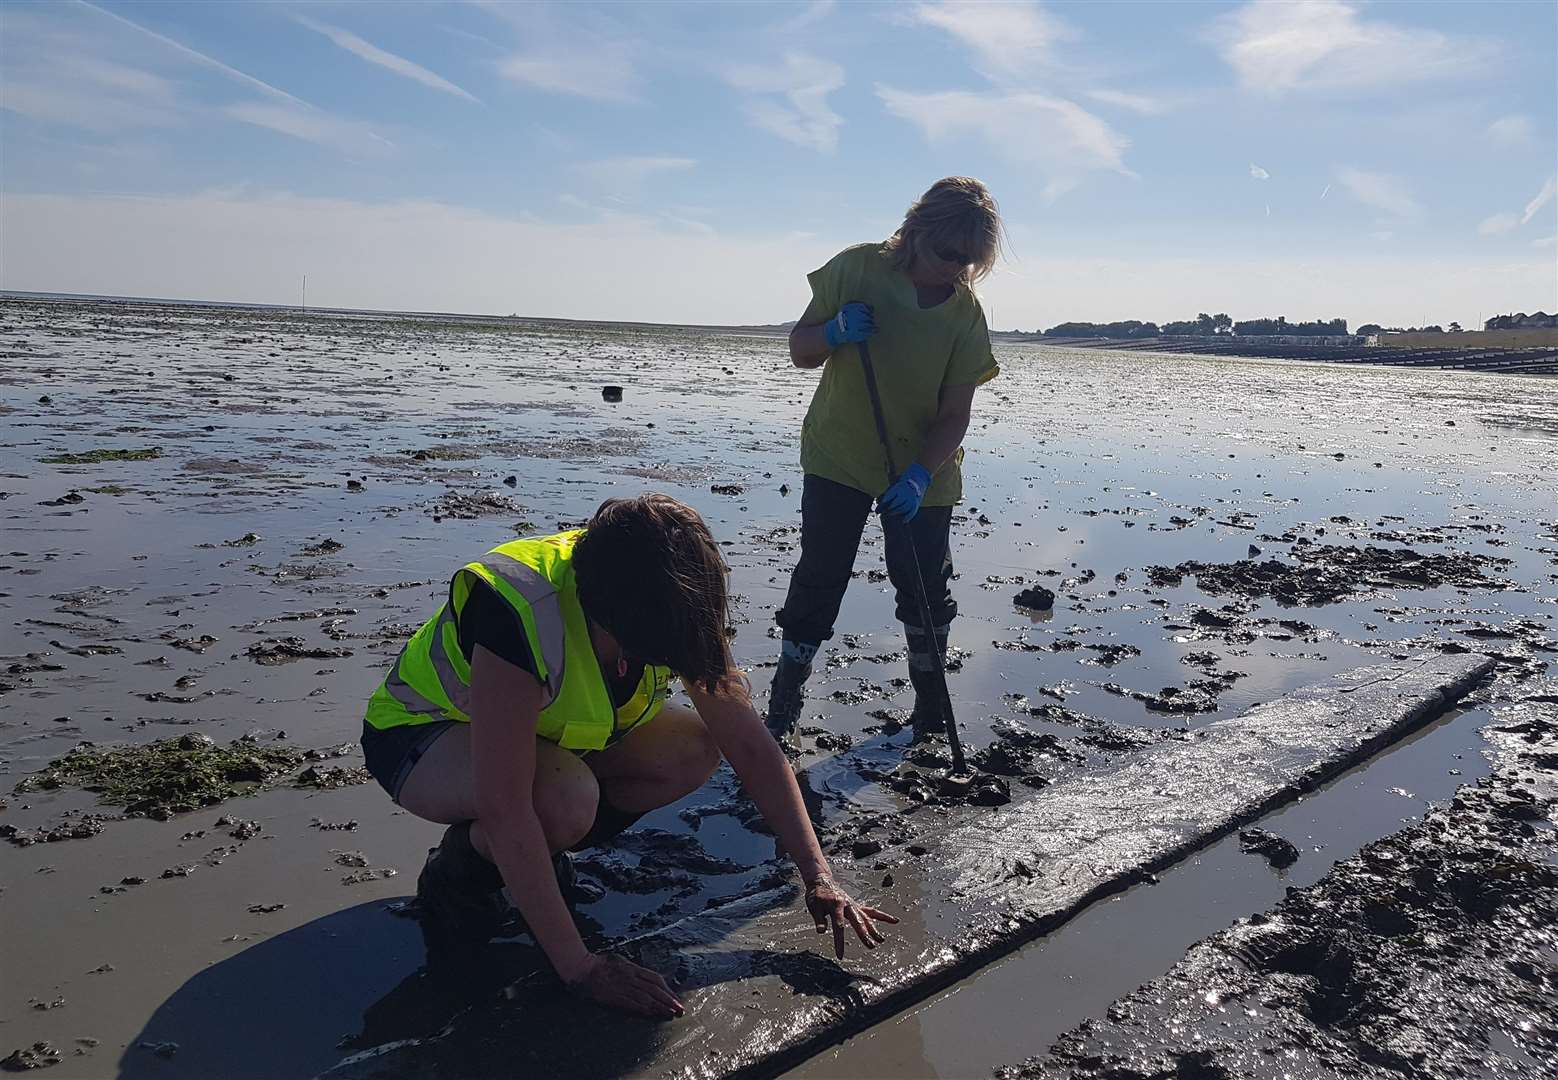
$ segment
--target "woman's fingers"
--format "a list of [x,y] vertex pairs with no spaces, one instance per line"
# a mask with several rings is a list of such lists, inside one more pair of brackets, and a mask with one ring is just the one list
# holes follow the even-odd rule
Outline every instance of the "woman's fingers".
[[846,909],[849,919],[862,943],[868,948],[872,948],[884,939],[861,909],[851,904]]
[[840,909],[847,911],[847,905],[837,902],[830,914],[833,932],[835,953],[837,958],[842,959],[845,954],[845,939],[844,924]]
[[873,920],[886,922],[890,924],[896,924],[900,921],[897,917],[873,907],[863,906],[859,909]]

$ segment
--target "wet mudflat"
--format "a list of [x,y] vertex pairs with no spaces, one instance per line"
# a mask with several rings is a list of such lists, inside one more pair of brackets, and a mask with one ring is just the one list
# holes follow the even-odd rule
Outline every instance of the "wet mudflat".
[[[781,340],[628,327],[486,326],[407,319],[299,319],[260,312],[5,303],[1,308],[0,520],[5,522],[0,724],[6,925],[0,1007],[10,1052],[44,1040],[61,1052],[53,1075],[212,1075],[213,1062],[253,1061],[253,1076],[318,1072],[352,1051],[436,1031],[471,1001],[428,982],[414,923],[395,914],[436,831],[399,814],[338,748],[357,738],[362,704],[405,634],[438,605],[451,566],[507,537],[580,523],[607,494],[663,489],[698,506],[727,546],[741,621],[735,651],[761,689],[776,643],[768,631],[799,541],[795,440],[812,377],[787,368]],[[953,691],[969,744],[1021,800],[1084,763],[1156,745],[1339,670],[1424,651],[1494,655],[1500,670],[1487,695],[1539,671],[1550,656],[1558,532],[1550,507],[1558,392],[1550,381],[999,348],[1005,375],[980,395],[969,443],[967,498],[953,525],[960,606]],[[902,809],[936,801],[934,756],[903,764],[908,693],[876,536],[869,535],[824,673],[812,686],[807,774],[827,843],[885,905],[909,903],[870,865]],[[581,861],[581,874],[614,890],[581,910],[605,938],[651,930],[724,899],[774,885],[773,850],[722,771],[705,791],[644,821],[657,832]],[[200,801],[133,805],[80,787],[68,757],[188,737],[240,755],[231,774],[193,745]],[[1012,603],[1033,585],[1058,594],[1048,619]],[[601,400],[603,384],[624,386],[620,405]]]
[[1246,917],[1194,947],[1172,969],[1064,1035],[1043,1055],[995,1071],[1001,1079],[1107,1077],[1116,1080],[1169,1076],[1523,1077],[1552,1075],[1558,1060],[1558,1028],[1553,1007],[1558,988],[1558,832],[1558,682],[1494,709],[1488,728],[1492,772],[1411,826],[1365,847],[1309,888],[1295,889],[1275,908]]

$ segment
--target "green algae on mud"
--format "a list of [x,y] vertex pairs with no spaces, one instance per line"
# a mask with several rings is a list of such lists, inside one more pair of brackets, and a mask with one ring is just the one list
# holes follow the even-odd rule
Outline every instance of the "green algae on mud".
[[[224,747],[197,733],[135,746],[102,748],[84,742],[40,771],[22,779],[13,789],[16,794],[72,787],[96,793],[103,803],[124,807],[126,814],[161,820],[254,793],[283,779],[304,764],[355,753],[354,743],[315,751],[260,741],[251,735],[241,736]],[[320,770],[311,765],[291,780],[299,786],[331,788],[362,782],[357,770]]]
[[138,449],[98,449],[77,453],[64,452],[40,459],[43,464],[64,465],[74,465],[93,464],[114,461],[135,461],[156,459],[164,456],[160,447]]

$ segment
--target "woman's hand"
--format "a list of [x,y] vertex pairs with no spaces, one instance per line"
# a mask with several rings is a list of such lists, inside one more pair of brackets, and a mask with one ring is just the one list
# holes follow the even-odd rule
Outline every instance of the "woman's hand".
[[615,954],[591,954],[582,971],[572,979],[565,980],[569,990],[577,996],[607,1007],[629,1012],[653,1019],[670,1019],[685,1014],[684,1006],[659,974]]
[[892,924],[900,922],[897,918],[875,908],[857,905],[848,894],[829,877],[824,874],[808,883],[805,898],[807,907],[815,922],[817,933],[826,933],[831,923],[836,956],[841,960],[845,954],[845,922],[853,927],[861,942],[869,949],[884,941],[885,937],[875,924],[876,920]]
[[825,339],[830,349],[838,349],[842,344],[862,342],[877,332],[873,309],[869,305],[856,300],[845,304],[825,326]]

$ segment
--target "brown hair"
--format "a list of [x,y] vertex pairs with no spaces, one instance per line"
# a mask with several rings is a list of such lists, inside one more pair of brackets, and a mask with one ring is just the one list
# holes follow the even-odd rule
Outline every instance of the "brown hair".
[[902,224],[885,245],[895,269],[907,272],[916,262],[933,258],[936,246],[965,253],[972,261],[959,280],[969,287],[988,276],[1001,252],[1003,229],[997,204],[984,184],[972,177],[952,176],[937,181],[908,209]]
[[635,497],[608,499],[598,508],[573,550],[573,562],[580,601],[588,617],[608,631],[628,652],[651,663],[663,665],[712,693],[745,683],[734,669],[728,643],[729,603],[724,560],[706,524],[693,509],[666,494],[652,493]]

